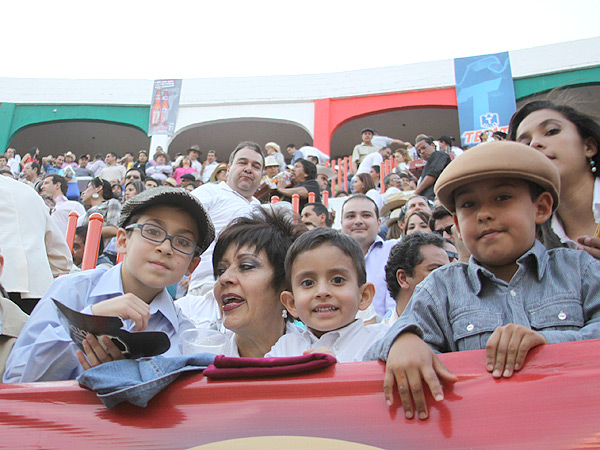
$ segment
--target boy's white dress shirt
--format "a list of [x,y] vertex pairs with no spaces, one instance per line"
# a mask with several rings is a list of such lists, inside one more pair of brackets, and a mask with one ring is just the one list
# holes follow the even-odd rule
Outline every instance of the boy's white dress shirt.
[[312,348],[316,350],[324,346],[332,351],[339,362],[355,362],[363,360],[363,356],[372,345],[384,336],[389,329],[388,325],[382,323],[365,326],[362,320],[356,319],[348,325],[337,330],[327,332],[319,338],[307,328],[300,333],[294,334],[284,334],[265,357],[277,357],[300,356],[305,351]]

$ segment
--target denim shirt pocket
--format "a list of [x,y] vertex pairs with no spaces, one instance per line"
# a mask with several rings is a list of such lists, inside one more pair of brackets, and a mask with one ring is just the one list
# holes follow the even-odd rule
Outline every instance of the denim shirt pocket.
[[502,325],[502,314],[498,312],[481,310],[468,310],[457,313],[452,323],[453,337],[459,351],[484,349],[490,336],[496,328]]
[[582,328],[585,322],[583,308],[581,301],[574,296],[569,296],[561,295],[547,299],[542,303],[528,311],[531,328],[535,330],[578,330]]

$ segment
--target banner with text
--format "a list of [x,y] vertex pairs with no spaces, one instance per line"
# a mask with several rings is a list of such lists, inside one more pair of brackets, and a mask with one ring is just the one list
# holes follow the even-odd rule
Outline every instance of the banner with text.
[[182,80],[177,78],[176,80],[155,80],[153,90],[149,121],[148,136],[159,135],[164,135],[173,136],[177,117]]
[[510,119],[516,109],[514,88],[508,51],[501,53],[454,59],[457,102],[461,135],[461,142],[463,146],[472,146],[480,143],[480,136],[483,131],[500,131],[507,132]]

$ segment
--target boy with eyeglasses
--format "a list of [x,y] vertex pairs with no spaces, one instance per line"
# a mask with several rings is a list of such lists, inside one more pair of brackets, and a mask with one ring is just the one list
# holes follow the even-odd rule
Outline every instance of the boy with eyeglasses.
[[117,250],[124,255],[123,262],[111,269],[95,269],[59,278],[50,287],[33,312],[14,347],[8,361],[4,382],[25,382],[74,379],[86,369],[112,360],[123,359],[123,355],[107,336],[103,338],[104,348],[93,335],[88,335],[83,343],[85,355],[76,346],[61,323],[54,299],[82,313],[123,318],[127,331],[163,331],[169,336],[171,346],[164,356],[175,356],[179,354],[179,334],[194,325],[175,306],[166,288],[192,272],[200,260],[200,255],[214,239],[214,228],[201,203],[182,188],[160,187],[140,193],[125,204],[121,213],[116,240]]

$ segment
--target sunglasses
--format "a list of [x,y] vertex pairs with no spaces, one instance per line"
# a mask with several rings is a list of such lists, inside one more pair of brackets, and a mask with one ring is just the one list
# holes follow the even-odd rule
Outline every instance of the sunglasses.
[[452,226],[454,225],[449,225],[449,226],[439,229],[434,230],[433,232],[438,235],[443,236],[444,232],[445,232],[450,235],[452,234]]

